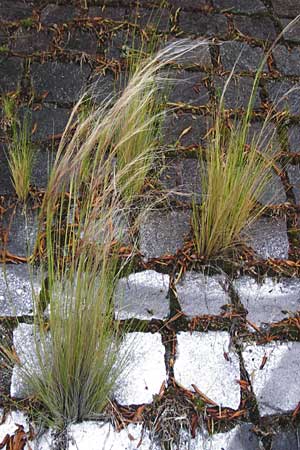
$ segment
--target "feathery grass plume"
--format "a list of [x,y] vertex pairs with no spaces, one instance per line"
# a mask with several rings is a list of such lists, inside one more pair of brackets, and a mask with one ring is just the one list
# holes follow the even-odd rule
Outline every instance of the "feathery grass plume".
[[114,320],[113,294],[117,280],[130,261],[119,259],[119,243],[127,232],[120,219],[121,215],[126,217],[133,202],[140,193],[141,188],[152,161],[156,143],[155,139],[156,125],[161,113],[156,113],[155,103],[164,81],[157,76],[162,68],[199,46],[201,42],[182,41],[171,44],[136,69],[123,93],[116,99],[107,99],[97,108],[78,122],[74,131],[74,122],[80,108],[81,100],[74,108],[62,138],[44,199],[42,215],[46,243],[44,269],[47,280],[44,289],[44,305],[48,303],[48,318],[37,301],[35,312],[35,324],[37,363],[34,367],[23,364],[23,376],[36,400],[41,405],[45,420],[59,428],[63,428],[68,423],[95,417],[102,412],[112,392],[119,373],[126,365],[127,355],[119,356],[121,337],[118,325]]
[[34,154],[33,147],[31,140],[29,126],[29,119],[26,113],[22,120],[17,120],[15,113],[15,105],[13,99],[9,97],[5,97],[3,102],[3,106],[5,117],[11,130],[11,138],[8,147],[8,151],[7,155],[9,167],[11,174],[12,183],[16,193],[20,201],[25,202],[29,192]]

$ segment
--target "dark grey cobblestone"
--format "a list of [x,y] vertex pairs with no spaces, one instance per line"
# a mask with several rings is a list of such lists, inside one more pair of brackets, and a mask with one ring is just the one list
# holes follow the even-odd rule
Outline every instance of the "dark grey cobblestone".
[[195,106],[203,106],[207,105],[210,99],[208,89],[204,86],[203,81],[206,76],[204,73],[198,72],[196,74],[185,70],[178,72],[168,72],[168,78],[172,80],[169,89],[170,93],[166,95],[169,102],[184,103]]
[[28,17],[32,16],[32,8],[31,6],[26,4],[22,1],[21,1],[2,0],[0,4],[0,21],[4,21],[4,22],[20,20],[25,19]]
[[212,68],[211,54],[210,53],[209,45],[202,39],[198,40],[198,39],[194,42],[198,43],[202,43],[196,47],[192,50],[185,54],[180,58],[180,57],[176,59],[176,63],[181,65],[184,67],[188,67],[199,68],[203,70],[207,69]]
[[136,11],[129,10],[129,14],[128,19],[131,22],[136,24],[142,29],[149,27],[154,28],[161,32],[167,32],[170,27],[170,11],[164,8],[154,9],[147,9],[142,7],[138,7]]
[[272,5],[276,14],[280,16],[287,17],[296,17],[299,13],[300,15],[300,5],[298,0],[287,0],[283,2],[282,0],[271,0]]
[[226,36],[228,30],[227,28],[228,26],[226,17],[220,14],[213,14],[203,15],[199,14],[193,15],[187,12],[181,12],[179,18],[179,26],[181,30],[188,34],[194,34],[207,37],[216,36],[222,37]]
[[223,11],[228,11],[236,13],[240,13],[255,14],[263,12],[267,12],[267,8],[261,0],[250,0],[252,1],[246,0],[212,0],[215,7]]
[[57,108],[51,105],[47,106],[42,105],[41,109],[32,110],[28,108],[24,108],[20,111],[22,116],[26,111],[26,114],[29,119],[29,123],[33,126],[30,127],[36,131],[32,135],[33,142],[45,140],[51,142],[53,136],[60,135],[64,130],[68,120],[70,114],[70,110],[63,108]]
[[299,152],[300,154],[300,125],[296,124],[293,124],[288,130],[288,140],[289,148],[291,152]]
[[273,41],[276,37],[277,34],[275,28],[273,21],[270,17],[260,16],[240,16],[238,15],[234,17],[234,25],[237,30],[243,35],[262,40],[269,40]]
[[200,204],[201,200],[201,181],[200,166],[197,159],[187,158],[166,158],[164,162],[164,167],[160,176],[160,180],[170,199],[173,199],[188,203],[191,203],[193,200]]
[[96,35],[93,31],[82,31],[78,28],[77,30],[67,31],[64,34],[63,39],[60,45],[63,49],[68,51],[81,52],[90,54],[94,54],[99,53],[100,49],[100,43]]
[[285,47],[279,44],[273,51],[274,58],[277,68],[283,75],[292,76],[300,76],[300,68],[299,63],[300,53],[300,49],[296,47],[289,50]]
[[163,127],[164,140],[164,144],[168,145],[173,144],[179,144],[183,146],[188,146],[195,145],[193,146],[205,145],[205,136],[209,128],[209,118],[202,116],[198,116],[190,114],[170,114],[166,118]]
[[114,7],[106,6],[105,8],[97,6],[93,6],[88,8],[87,16],[92,18],[99,17],[116,21],[123,21],[127,18],[128,14],[128,10],[125,8],[119,6],[118,8]]
[[49,49],[51,42],[53,38],[53,32],[49,31],[44,31],[42,30],[38,32],[30,30],[22,29],[18,29],[13,35],[9,43],[9,47],[12,51],[23,54],[31,53],[35,52],[46,51]]
[[79,97],[83,90],[91,71],[88,65],[85,64],[81,65],[73,63],[68,64],[60,62],[47,62],[43,64],[33,63],[31,68],[33,88],[37,95],[42,95],[48,92],[47,101],[52,101],[60,103],[66,103],[75,102]]
[[[225,108],[234,108],[232,109],[244,108],[246,109],[252,92],[253,84],[253,78],[247,77],[233,77],[230,82],[227,86],[224,98],[225,104]],[[216,97],[220,97],[223,91],[226,81],[225,77],[217,76],[213,78],[216,95]],[[259,96],[260,90],[259,88],[255,96],[255,100],[253,106],[254,109],[258,109],[261,105],[261,101]]]
[[300,427],[296,428],[296,426],[293,430],[284,432],[277,433],[273,436],[272,443],[272,450],[299,450],[300,446]]
[[[293,25],[293,27],[288,30],[289,31],[284,32],[284,37],[286,41],[292,41],[290,42],[300,43],[300,24],[298,21],[297,23]],[[291,19],[281,19],[280,22],[282,26],[282,28],[284,28],[290,23]]]
[[211,0],[197,0],[197,2],[194,1],[196,0],[185,0],[183,3],[182,0],[168,0],[168,4],[174,9],[181,8],[184,10],[190,10],[200,12],[209,10],[210,9],[212,5]]
[[17,90],[20,84],[22,77],[22,73],[23,63],[22,59],[14,57],[0,57],[0,77],[1,81],[0,86],[0,93],[4,93]]
[[295,198],[297,204],[300,204],[300,166],[298,165],[293,165],[289,164],[287,167],[287,172],[290,184],[292,185],[292,187]]
[[[264,54],[262,49],[258,47],[253,47],[247,44],[240,42],[234,41],[231,41],[220,44],[220,48],[221,62],[225,70],[231,71],[235,63],[235,71],[255,72],[258,68],[263,60]],[[264,71],[268,71],[266,63],[264,66]]]
[[40,20],[43,25],[62,24],[73,19],[78,14],[78,10],[74,6],[70,5],[66,5],[48,4],[42,11],[40,16]]
[[190,231],[190,213],[183,211],[169,211],[165,212],[157,211],[153,211],[148,214],[140,227],[140,251],[147,259],[160,257],[167,254],[173,254],[183,246],[184,238]]
[[287,81],[271,81],[266,84],[266,88],[268,93],[269,99],[273,104],[278,111],[285,111],[291,115],[300,115],[300,84]]

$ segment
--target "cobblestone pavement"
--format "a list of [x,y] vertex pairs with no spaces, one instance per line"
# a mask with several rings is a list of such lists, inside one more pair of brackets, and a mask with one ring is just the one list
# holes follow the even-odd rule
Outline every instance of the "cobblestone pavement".
[[[159,172],[159,185],[168,195],[168,202],[164,207],[151,211],[141,224],[139,232],[139,249],[142,255],[131,275],[120,280],[115,297],[116,318],[147,324],[144,332],[134,330],[124,338],[124,351],[132,338],[136,340],[129,370],[119,381],[114,397],[126,417],[136,417],[140,407],[157,414],[156,421],[130,424],[118,433],[110,423],[97,421],[71,425],[67,431],[68,438],[61,442],[51,430],[34,439],[34,449],[160,450],[159,440],[171,420],[180,450],[300,450],[300,273],[299,269],[300,151],[300,22],[284,33],[266,60],[254,104],[255,116],[250,133],[260,132],[264,116],[273,105],[277,113],[265,138],[273,137],[279,158],[271,180],[260,200],[266,207],[265,216],[244,232],[250,250],[238,267],[220,261],[209,267],[196,266],[188,253],[192,196],[200,204],[202,195],[195,147],[206,147],[206,135],[212,124],[213,106],[234,64],[235,72],[226,92],[225,105],[229,112],[242,116],[250,95],[256,70],[268,48],[285,26],[300,13],[300,0],[165,0],[161,6],[159,0],[98,0],[49,1],[45,0],[0,0],[0,199],[0,258],[0,342],[14,347],[20,359],[29,354],[34,365],[32,287],[38,296],[41,284],[40,275],[26,263],[26,256],[32,252],[37,234],[38,210],[28,204],[26,213],[17,205],[7,163],[7,126],[2,112],[3,96],[15,94],[19,117],[30,111],[35,155],[32,182],[35,199],[45,189],[50,168],[73,105],[88,86],[97,81],[97,102],[113,91],[125,67],[125,55],[133,36],[139,42],[158,33],[161,43],[184,38],[208,38],[207,42],[185,58],[180,67],[171,68],[172,78],[177,80],[168,100],[176,109],[166,117],[163,129],[165,146],[164,163]],[[0,405],[2,414],[7,413],[8,396],[18,399],[30,394],[16,367],[10,370],[0,356]],[[20,424],[29,431],[28,417],[19,410],[6,414],[0,427],[0,442]]]

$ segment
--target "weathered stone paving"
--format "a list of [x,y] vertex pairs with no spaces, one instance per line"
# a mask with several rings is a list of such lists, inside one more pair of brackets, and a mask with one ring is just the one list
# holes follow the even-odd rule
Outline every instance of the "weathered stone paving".
[[[134,319],[123,343],[121,354],[134,342],[127,370],[121,375],[112,399],[114,408],[120,408],[111,422],[103,418],[69,426],[63,442],[53,430],[44,430],[24,449],[45,450],[121,450],[157,450],[177,447],[174,439],[163,447],[160,441],[162,433],[175,433],[180,450],[296,450],[300,448],[299,410],[300,394],[300,328],[299,213],[300,191],[300,21],[283,34],[263,65],[263,73],[254,100],[255,119],[249,131],[248,144],[261,133],[259,149],[262,153],[271,139],[276,162],[271,179],[259,201],[266,207],[264,216],[242,232],[247,248],[239,251],[233,264],[228,260],[198,261],[191,249],[191,203],[204,201],[197,151],[207,151],[207,136],[213,124],[213,108],[233,67],[235,71],[224,97],[228,118],[241,118],[245,112],[258,66],[274,39],[300,12],[300,0],[167,0],[160,5],[160,0],[75,0],[71,1],[1,0],[0,5],[0,335],[9,329],[14,339],[14,349],[21,361],[36,365],[33,321],[34,305],[40,293],[41,280],[37,269],[30,264],[38,233],[39,206],[65,125],[78,98],[91,84],[97,103],[119,89],[119,80],[124,78],[126,59],[134,37],[136,46],[156,33],[161,44],[183,38],[208,39],[169,68],[169,74],[173,80],[168,99],[172,111],[165,116],[162,130],[163,145],[154,164],[158,174],[149,182],[158,196],[157,207],[146,214],[137,234],[137,263],[130,274],[120,280],[114,299],[115,317],[127,323]],[[33,164],[31,198],[25,209],[16,200],[7,162],[9,126],[3,112],[4,95],[14,98],[19,119],[29,112],[35,155]],[[1,420],[7,409],[9,395],[20,400],[28,395],[28,387],[17,366],[13,367],[9,393],[6,386],[9,372],[1,355],[0,362],[0,409],[0,435],[0,445],[7,433],[12,436],[20,423],[29,434],[30,418],[20,411],[11,411]],[[267,128],[263,130],[263,120],[272,109],[276,114]],[[125,426],[120,432],[115,429],[121,421]]]

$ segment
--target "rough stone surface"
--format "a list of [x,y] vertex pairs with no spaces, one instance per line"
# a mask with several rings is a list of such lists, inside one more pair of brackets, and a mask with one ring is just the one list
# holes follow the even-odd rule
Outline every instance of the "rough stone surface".
[[173,254],[183,246],[184,238],[189,232],[190,228],[189,222],[191,213],[183,211],[171,211],[165,212],[153,211],[147,215],[140,227],[140,251],[147,259],[160,257],[167,254]]
[[115,295],[115,305],[116,315],[118,319],[122,320],[131,318],[135,318],[143,320],[149,320],[153,318],[158,319],[165,319],[169,314],[169,301],[168,297],[169,287],[169,275],[161,274],[152,270],[135,273],[130,275],[126,278],[122,278],[118,283]]
[[276,322],[286,318],[290,314],[294,313],[300,309],[300,283],[297,279],[283,278],[279,281],[268,277],[259,283],[249,276],[239,278],[234,281],[234,287],[237,292],[242,303],[248,312],[247,318],[258,326],[268,323]]
[[261,17],[238,16],[238,15],[234,17],[234,25],[237,30],[243,35],[262,40],[269,40],[273,41],[277,35],[273,21],[269,17],[259,16]]
[[289,148],[291,152],[299,152],[300,154],[300,126],[297,124],[293,125],[288,129],[288,140]]
[[[141,424],[135,425],[131,424],[126,428],[118,432],[114,430],[111,424],[98,422],[83,422],[83,423],[70,426],[67,434],[70,436],[71,440],[68,445],[67,450],[127,450],[159,450],[158,446],[152,443],[148,432],[143,430]],[[98,446],[101,442],[101,447]]]
[[[245,108],[246,110],[251,95],[253,84],[253,79],[249,77],[234,77],[226,87],[226,91],[224,96],[225,108],[231,108],[235,109],[240,108]],[[216,96],[220,97],[223,91],[226,81],[223,77],[217,76],[214,79],[214,84]],[[259,96],[260,91],[258,88],[255,98],[253,106],[254,109],[259,109],[261,102]]]
[[[174,369],[175,380],[188,389],[192,389],[191,384],[195,384],[206,396],[220,405],[238,409],[240,401],[240,391],[238,383],[236,381],[240,379],[239,362],[238,356],[229,350],[230,336],[227,332],[213,332],[203,333],[195,332],[191,333],[187,332],[180,332],[177,336],[177,358],[175,362]],[[228,357],[226,360],[223,352],[228,353]]]
[[266,154],[270,155],[276,154],[281,148],[280,143],[277,132],[276,126],[272,123],[267,123],[267,124],[255,121],[251,123],[247,136],[246,140],[247,144],[251,144],[256,146],[259,150]]
[[279,176],[274,172],[272,172],[270,180],[269,180],[264,189],[264,190],[257,200],[264,205],[268,205],[284,203],[286,200],[286,193],[283,185]]
[[264,217],[259,219],[244,232],[244,236],[247,244],[252,247],[256,254],[263,259],[273,258],[282,259],[287,259],[288,257],[289,244],[287,235],[286,218],[270,218]]
[[300,115],[300,84],[287,81],[271,81],[266,84],[267,91],[270,99],[275,106],[278,111],[285,111],[292,115]]
[[42,11],[40,16],[40,20],[43,25],[62,24],[71,20],[77,15],[78,11],[71,5],[64,5],[48,4]]
[[92,30],[88,32],[78,29],[73,31],[67,31],[64,33],[63,40],[61,45],[64,49],[68,51],[79,52],[90,54],[95,54],[99,52],[99,41],[96,35]]
[[[221,61],[223,66],[225,70],[231,71],[235,64],[235,71],[255,72],[258,68],[264,56],[262,49],[258,47],[252,47],[248,45],[241,42],[234,41],[230,41],[221,44],[220,49]],[[267,71],[267,65],[264,66],[264,71]]]
[[[298,21],[297,23],[293,25],[290,29],[284,32],[284,38],[287,42],[288,41],[294,42],[299,44],[300,42],[300,25]],[[281,19],[280,22],[282,26],[283,30],[291,21],[291,19]]]
[[22,70],[23,64],[21,59],[14,57],[6,57],[0,56],[0,77],[1,81],[0,86],[0,93],[2,94],[8,92],[17,90],[20,85],[21,80],[22,76]]
[[165,8],[160,7],[159,9],[149,8],[150,9],[140,7],[135,10],[129,10],[129,18],[128,16],[129,21],[138,25],[141,29],[150,28],[154,28],[162,32],[168,32],[170,25],[170,12]]
[[45,140],[51,143],[51,139],[56,136],[56,137],[62,134],[64,130],[68,120],[70,114],[70,110],[63,108],[57,108],[51,105],[49,105],[37,110],[31,110],[27,108],[21,109],[21,115],[24,115],[26,113],[31,128],[35,130],[35,131],[32,135],[33,142],[37,141],[41,141]]
[[271,0],[275,13],[276,13],[280,16],[292,17],[296,17],[300,12],[300,5],[298,1],[299,0],[288,0],[284,2],[281,1],[283,0]]
[[225,304],[230,303],[230,299],[226,290],[226,277],[221,275],[210,276],[206,276],[201,273],[193,272],[187,272],[182,280],[176,285],[176,289],[179,303],[183,313],[191,317],[203,315],[217,315],[222,312],[221,307]]
[[252,425],[250,424],[245,424],[237,426],[228,432],[214,434],[211,436],[207,436],[197,435],[195,441],[192,441],[191,450],[257,450],[260,448],[259,441],[256,435],[251,431]]
[[[4,439],[7,434],[12,436],[18,427],[18,425],[22,425],[26,434],[29,430],[29,425],[28,420],[24,413],[20,411],[10,411],[6,416],[5,414],[5,419],[3,423],[1,421],[0,430],[0,443],[2,443]],[[0,416],[1,420],[4,413],[4,410],[0,409]],[[42,450],[41,446],[37,448],[34,444],[34,450]],[[25,445],[24,450],[29,450],[28,445]]]
[[300,429],[299,427],[289,431],[277,433],[273,436],[272,445],[272,450],[298,450],[299,448],[300,436]]
[[[253,345],[246,347],[242,353],[246,369],[249,375],[254,393],[258,402],[258,406],[261,416],[273,414],[278,414],[294,410],[298,403],[300,395],[300,384],[294,381],[298,379],[300,367],[300,342],[289,342],[284,344],[276,343],[267,344],[263,346]],[[262,367],[263,361],[266,364]]]
[[25,19],[31,16],[32,14],[32,8],[28,5],[27,5],[22,1],[15,1],[11,2],[10,0],[2,0],[0,6],[0,20],[6,22]]
[[31,315],[33,311],[33,290],[37,296],[40,290],[40,282],[38,281],[37,274],[26,264],[15,265],[1,264],[0,267],[0,316],[14,316]]
[[[197,68],[204,69],[211,68],[212,64],[209,46],[203,39],[192,41],[195,43],[195,47],[180,57],[176,57],[176,63],[180,64],[185,67],[194,66],[199,67]],[[176,43],[176,40],[173,41]]]
[[34,33],[30,30],[22,29],[18,29],[13,35],[9,43],[9,48],[15,52],[23,54],[38,52],[47,51],[49,48],[53,37],[53,33],[49,31],[42,30],[38,32]]
[[113,7],[107,6],[105,8],[97,6],[92,6],[88,8],[87,16],[95,18],[96,17],[101,17],[115,21],[122,21],[126,20],[128,15],[128,11],[126,8],[119,6],[117,8]]
[[179,26],[181,30],[188,34],[196,34],[207,37],[216,36],[226,36],[228,30],[227,27],[227,20],[225,16],[220,14],[206,15],[197,14],[192,15],[187,12],[181,12],[179,16]]
[[31,255],[36,241],[38,229],[38,211],[27,208],[25,211],[22,207],[17,207],[14,211],[5,214],[3,221],[3,228],[8,231],[8,241],[2,246],[12,254],[23,257],[27,257]]
[[257,13],[266,12],[267,9],[261,0],[251,0],[250,2],[247,0],[213,0],[213,6],[223,11],[229,11],[235,13],[248,13],[246,14]]
[[300,74],[299,60],[300,56],[300,49],[296,47],[290,50],[285,47],[281,45],[277,45],[273,51],[274,58],[277,68],[283,75],[294,76],[299,76]]
[[161,336],[157,333],[153,334],[147,333],[134,332],[126,335],[120,353],[122,355],[124,351],[127,355],[129,350],[129,361],[124,373],[120,377],[117,382],[117,387],[114,393],[114,397],[120,404],[127,405],[134,404],[151,403],[153,399],[153,395],[158,394],[163,383],[166,379],[166,371],[164,359],[165,350],[161,340]]
[[194,73],[189,72],[185,70],[178,72],[168,72],[167,77],[171,80],[170,85],[170,93],[168,93],[167,98],[168,102],[175,103],[184,103],[193,106],[205,106],[209,101],[209,93],[207,88],[203,84],[204,74],[200,72]]
[[32,76],[33,88],[37,95],[42,95],[48,92],[47,101],[52,102],[64,103],[75,102],[81,94],[90,73],[90,69],[86,64],[80,65],[73,63],[68,64],[60,62],[47,62],[43,64],[33,63],[32,66]]
[[186,158],[166,158],[164,162],[164,168],[160,177],[160,182],[171,200],[172,199],[191,204],[192,200],[201,203],[201,171],[198,159]]
[[209,126],[209,118],[185,113],[184,114],[174,113],[169,113],[167,116],[163,125],[162,131],[164,136],[164,144],[169,145],[194,146],[205,145],[205,139]]
[[289,181],[292,186],[292,187],[296,202],[298,205],[300,202],[300,169],[299,165],[290,165],[290,163],[287,167],[287,171],[289,179]]

